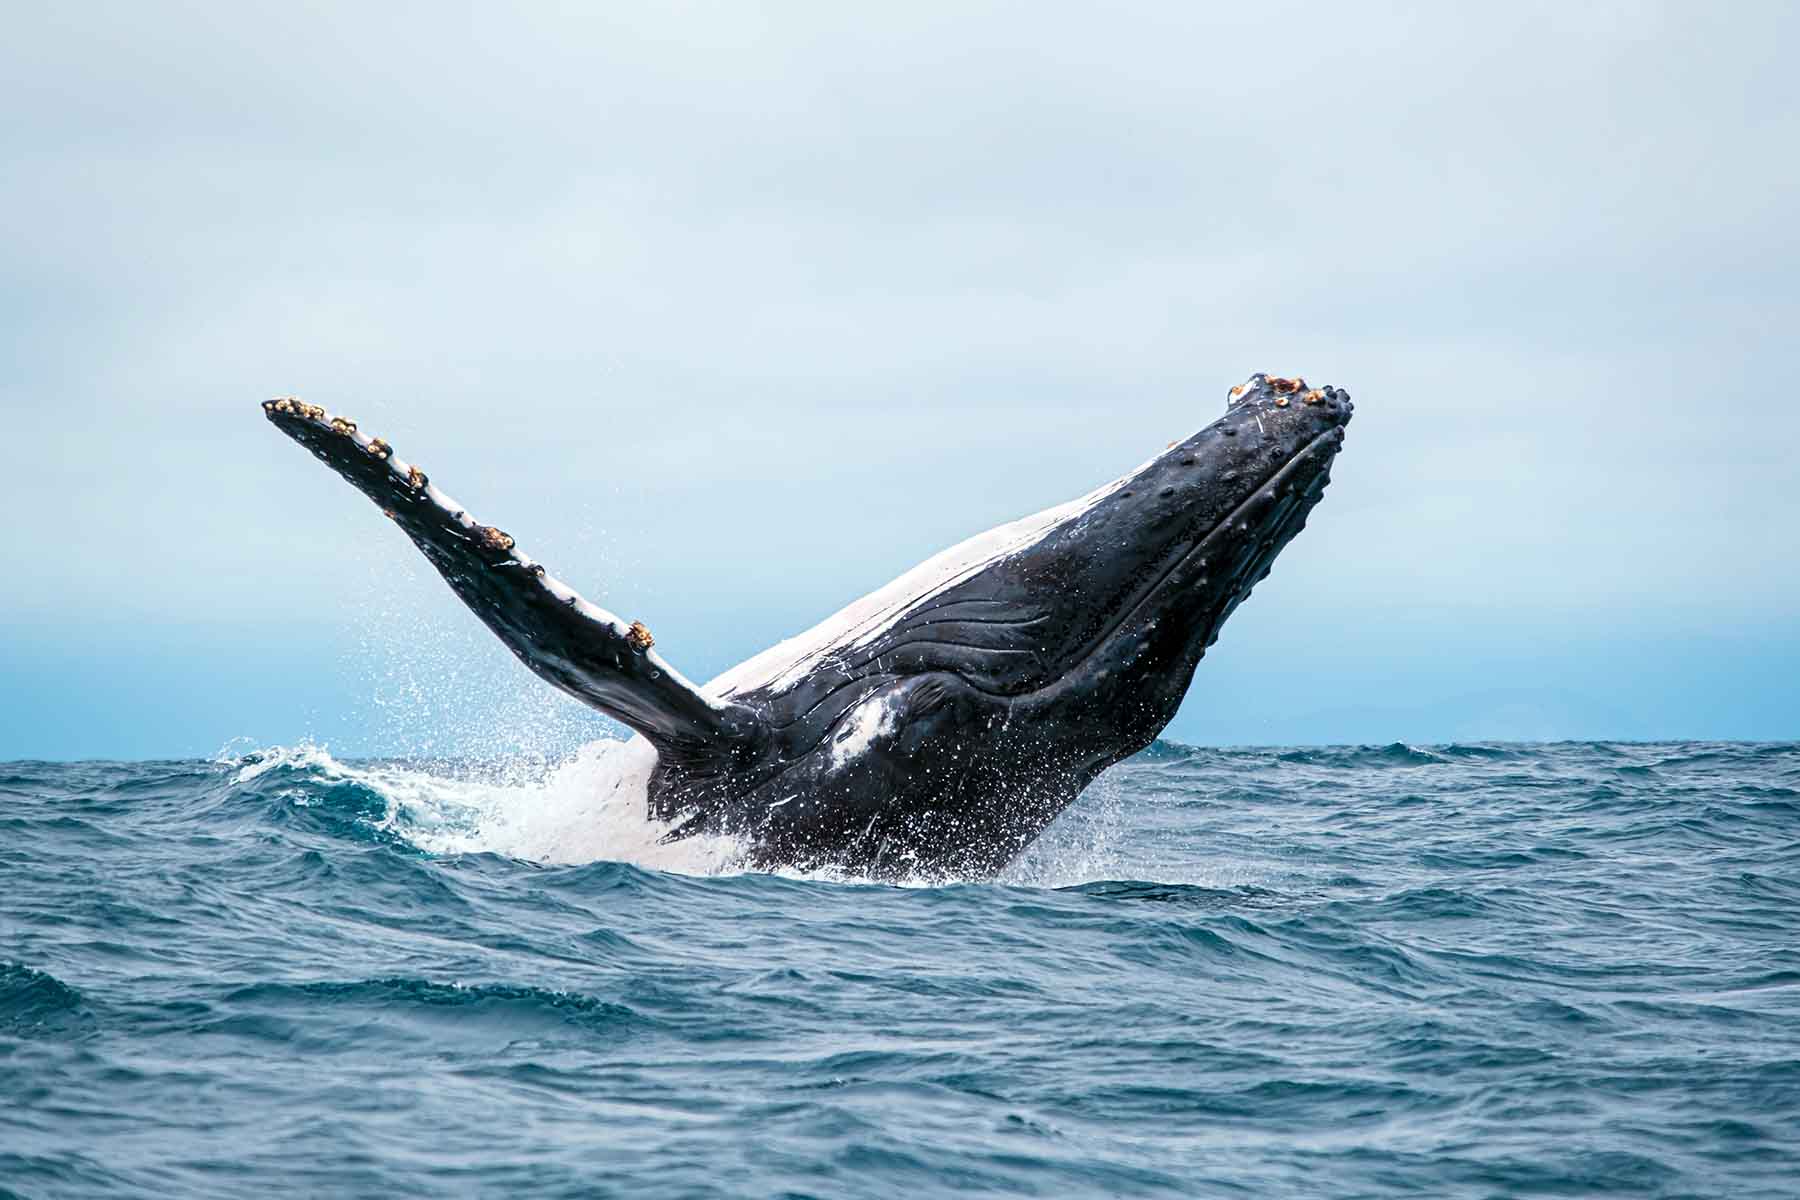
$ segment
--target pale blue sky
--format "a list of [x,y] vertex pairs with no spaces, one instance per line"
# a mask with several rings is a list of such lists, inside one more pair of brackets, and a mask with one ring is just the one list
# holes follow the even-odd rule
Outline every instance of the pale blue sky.
[[258,401],[287,392],[353,415],[597,601],[651,624],[672,661],[701,678],[808,624],[958,537],[1084,491],[1218,415],[1228,385],[1261,368],[1349,386],[1359,409],[1328,500],[1210,654],[1171,736],[1199,743],[1280,743],[1538,737],[1800,737],[1800,473],[1794,444],[1800,117],[1790,60],[1800,22],[1785,5],[1170,5],[625,6],[6,5],[0,64],[0,499],[13,520],[0,619],[0,757],[185,755],[314,736],[343,753],[561,746],[599,726],[513,664],[367,503],[265,425]]

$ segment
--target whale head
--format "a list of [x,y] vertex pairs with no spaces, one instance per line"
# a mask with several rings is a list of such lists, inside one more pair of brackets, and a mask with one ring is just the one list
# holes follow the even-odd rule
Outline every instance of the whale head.
[[863,864],[890,859],[886,846],[964,844],[974,856],[962,869],[991,871],[1024,844],[1104,768],[1146,747],[1173,717],[1204,652],[1320,499],[1352,412],[1349,393],[1259,373],[1230,391],[1222,416],[1120,479],[1066,505],[983,534],[945,552],[810,631],[713,682],[716,692],[770,713],[777,737],[761,802],[780,806],[788,793],[802,798],[780,809],[751,807],[762,839],[790,859],[807,857],[806,843],[857,844]]
[[1299,532],[1325,489],[1353,410],[1349,394],[1334,387],[1312,388],[1303,380],[1258,374],[1229,391],[1225,413],[1184,441],[1174,444],[1010,565],[1020,599],[1058,617],[1041,650],[1041,673],[1026,710],[1073,733],[1063,754],[1097,770],[1147,746],[1175,714],[1198,663],[1232,612],[1269,573],[1274,559]]

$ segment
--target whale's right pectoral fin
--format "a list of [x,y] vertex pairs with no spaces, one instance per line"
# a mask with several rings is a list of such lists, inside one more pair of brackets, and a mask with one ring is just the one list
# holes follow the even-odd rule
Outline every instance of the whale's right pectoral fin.
[[515,547],[511,537],[470,517],[455,501],[430,484],[421,469],[396,457],[384,441],[359,432],[354,422],[291,398],[264,403],[268,419],[376,502],[405,531],[465,603],[531,670],[558,688],[645,735],[666,759],[696,766],[756,752],[766,739],[766,725],[754,710],[704,694],[656,653],[650,631],[640,622],[629,623],[581,598]]

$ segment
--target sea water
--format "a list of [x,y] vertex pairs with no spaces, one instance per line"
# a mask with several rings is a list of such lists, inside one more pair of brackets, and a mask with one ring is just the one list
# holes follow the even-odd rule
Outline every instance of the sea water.
[[207,761],[0,765],[0,1195],[743,1196],[1670,1196],[1800,1196],[1800,746],[1691,743],[1217,750],[1163,744],[1111,771],[999,880],[878,885],[843,876],[742,873],[729,843],[665,843],[633,799],[627,751],[604,743],[552,762],[340,761],[310,745]]

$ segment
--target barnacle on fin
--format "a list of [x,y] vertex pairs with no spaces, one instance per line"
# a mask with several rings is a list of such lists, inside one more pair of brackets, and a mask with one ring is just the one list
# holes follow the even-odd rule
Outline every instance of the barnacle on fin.
[[342,416],[331,418],[330,424],[333,431],[341,435],[347,436],[356,432],[357,427],[355,421]]
[[654,643],[654,638],[650,631],[643,622],[634,620],[630,625],[627,631],[627,639],[635,650],[642,652],[649,649]]
[[391,457],[393,449],[382,439],[378,437],[372,439],[366,448],[367,452],[376,458],[385,461]]
[[479,526],[476,532],[477,539],[483,548],[494,551],[504,551],[511,550],[515,544],[514,539],[509,535],[492,526]]

